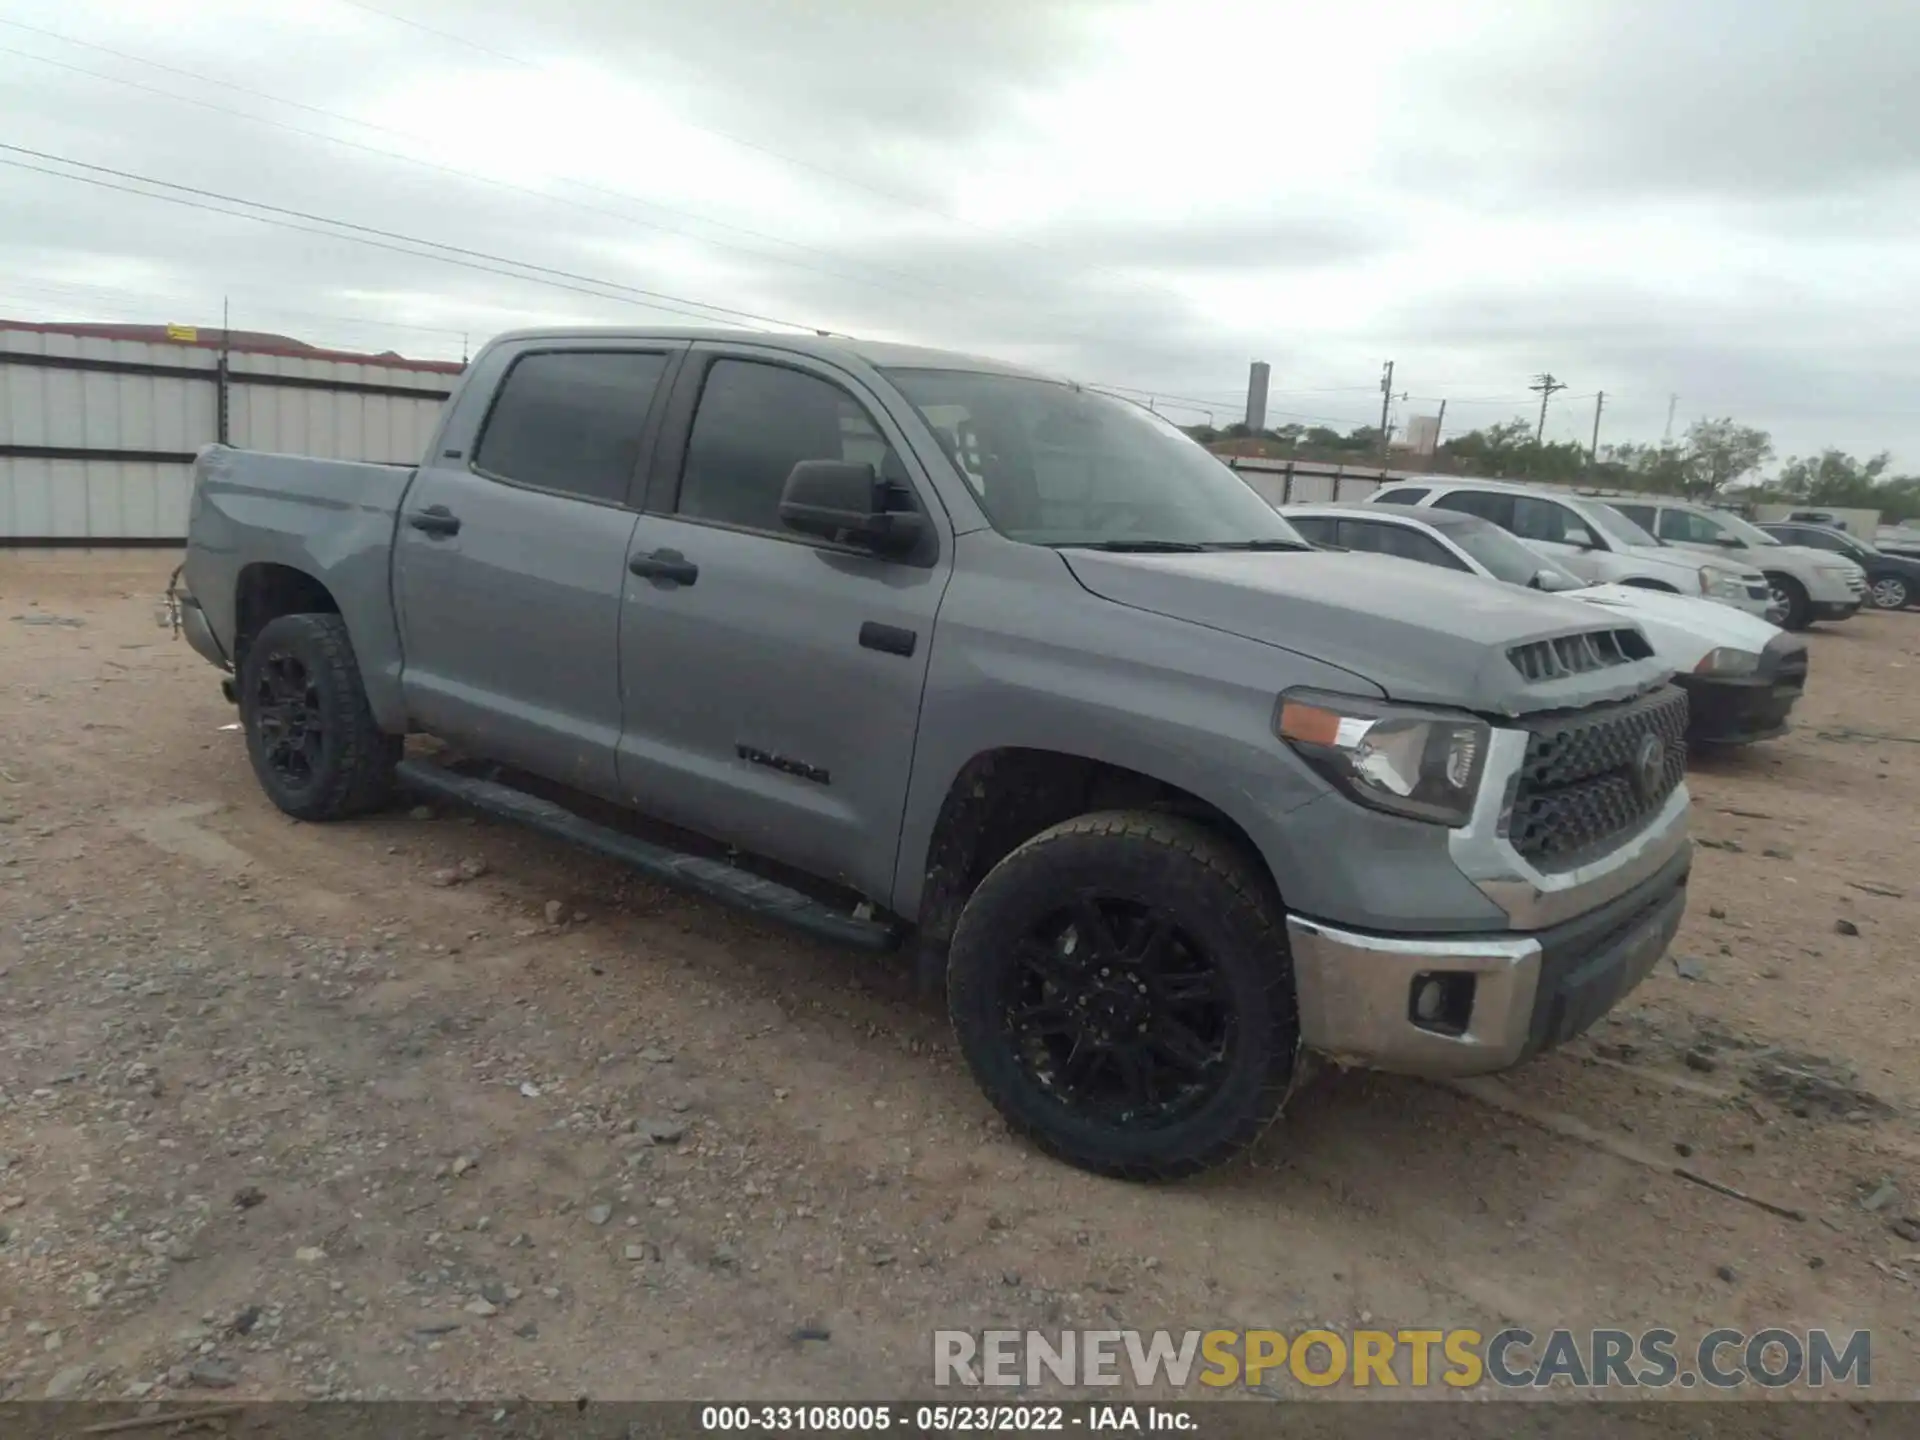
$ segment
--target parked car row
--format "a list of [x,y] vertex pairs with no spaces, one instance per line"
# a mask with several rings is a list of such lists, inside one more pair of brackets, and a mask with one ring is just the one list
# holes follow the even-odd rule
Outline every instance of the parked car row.
[[1654,655],[1674,670],[1676,683],[1690,696],[1688,740],[1699,745],[1745,744],[1786,733],[1789,713],[1804,689],[1808,667],[1805,641],[1734,607],[1632,585],[1591,583],[1479,516],[1442,508],[1421,508],[1384,503],[1287,506],[1280,512],[1310,543],[1327,548],[1379,553],[1482,576],[1490,580],[1568,596],[1632,616],[1651,643]]

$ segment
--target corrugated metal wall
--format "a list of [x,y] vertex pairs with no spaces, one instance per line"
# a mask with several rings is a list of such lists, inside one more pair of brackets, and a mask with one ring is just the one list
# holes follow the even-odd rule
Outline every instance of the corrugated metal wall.
[[[185,535],[192,455],[200,446],[220,440],[219,354],[210,348],[69,334],[49,330],[0,328],[0,542],[181,539]],[[226,440],[235,446],[343,459],[412,464],[419,459],[455,377],[442,371],[238,350],[229,357]]]

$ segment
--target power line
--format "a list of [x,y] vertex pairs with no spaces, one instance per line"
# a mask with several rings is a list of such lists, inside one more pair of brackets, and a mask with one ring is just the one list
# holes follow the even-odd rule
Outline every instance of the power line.
[[[587,284],[627,293],[614,296],[586,289],[579,292],[604,298],[637,299],[664,311],[711,321],[718,316],[825,334],[817,325],[749,312],[449,244],[133,173],[0,141],[0,150],[177,192],[181,195],[161,195],[16,161],[0,161],[19,168],[205,210],[358,243],[522,279],[550,276],[540,282],[574,290]],[[266,212],[256,215],[190,202],[181,196],[193,196]],[[316,230],[267,217],[282,216],[338,228],[334,230]],[[496,268],[509,265],[531,275]],[[403,245],[427,247],[423,250],[404,250]]]
[[[869,278],[813,265],[705,236],[623,211],[612,210],[459,167],[366,144],[149,85],[1,44],[0,52],[218,114],[236,117],[293,134],[502,190],[749,255],[754,258],[908,296],[929,293],[927,286],[956,296],[963,293],[901,272],[872,267],[922,286],[918,293]],[[429,137],[365,122],[316,106],[277,97],[243,86],[0,17],[0,23],[186,78],[316,114],[333,121],[420,141]],[[832,258],[831,253],[601,186],[570,180],[565,182],[608,196],[686,216],[707,225]]]

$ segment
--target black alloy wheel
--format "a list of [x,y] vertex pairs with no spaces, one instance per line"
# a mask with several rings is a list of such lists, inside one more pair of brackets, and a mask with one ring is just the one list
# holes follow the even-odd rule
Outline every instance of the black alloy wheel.
[[301,790],[311,787],[321,769],[326,745],[325,718],[316,680],[300,657],[283,651],[268,654],[257,669],[253,708],[265,763],[288,789]]
[[1166,912],[1124,898],[1094,894],[1040,918],[1016,948],[1017,964],[1002,971],[1001,1006],[1028,1078],[1068,1109],[1117,1129],[1152,1129],[1173,1122],[1205,1105],[1217,1092],[1229,1066],[1236,1030],[1228,986],[1216,963]]

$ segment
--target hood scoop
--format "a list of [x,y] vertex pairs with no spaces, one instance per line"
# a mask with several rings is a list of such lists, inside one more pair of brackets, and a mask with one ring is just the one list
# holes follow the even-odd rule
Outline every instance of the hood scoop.
[[1508,659],[1529,685],[1589,673],[1649,658],[1653,653],[1651,645],[1637,629],[1619,628],[1536,640],[1514,646],[1507,651]]

